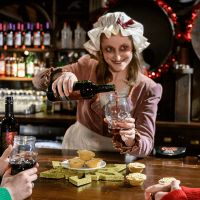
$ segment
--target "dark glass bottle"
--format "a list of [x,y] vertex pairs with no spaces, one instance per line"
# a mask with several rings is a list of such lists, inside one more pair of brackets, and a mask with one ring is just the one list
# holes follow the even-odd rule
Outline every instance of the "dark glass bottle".
[[20,48],[22,44],[22,39],[21,24],[19,23],[17,23],[17,31],[15,33],[15,46],[13,47],[17,48]]
[[114,84],[100,85],[96,85],[92,82],[88,80],[84,80],[86,81],[80,81],[74,82],[73,91],[68,97],[64,97],[64,98],[59,97],[58,93],[55,95],[52,90],[52,85],[50,84],[47,89],[46,94],[48,99],[53,102],[58,101],[67,101],[76,100],[87,99],[91,99],[98,93],[108,92],[111,91],[115,91],[115,86]]
[[7,37],[6,24],[3,24],[3,44],[5,51],[7,48],[7,46],[6,41]]
[[7,35],[6,42],[7,48],[13,48],[13,36],[12,23],[9,23],[9,29],[7,33]]
[[27,29],[25,34],[25,38],[24,45],[27,47],[25,48],[30,48],[31,46],[31,42],[32,44],[31,40],[31,36],[32,36],[30,28],[30,23],[27,23]]
[[40,24],[38,21],[36,24],[36,29],[34,33],[34,43],[33,41],[34,48],[40,48],[41,44],[41,40],[40,29]]
[[50,46],[51,37],[49,27],[49,22],[46,22],[46,27],[45,32],[43,36],[43,44],[45,48],[49,48]]
[[21,24],[21,45],[22,49],[25,49],[26,48],[24,42],[25,44],[25,37],[24,24]]
[[14,137],[14,136],[19,135],[19,126],[14,117],[13,106],[13,97],[5,97],[5,117],[1,122],[1,135],[0,152],[1,150],[0,154],[1,156],[4,151],[10,144],[13,145]]
[[4,46],[3,39],[3,27],[1,22],[0,24],[0,49],[3,49],[3,44]]
[[6,69],[5,73],[6,77],[11,77],[11,63],[10,58],[8,55],[6,58]]

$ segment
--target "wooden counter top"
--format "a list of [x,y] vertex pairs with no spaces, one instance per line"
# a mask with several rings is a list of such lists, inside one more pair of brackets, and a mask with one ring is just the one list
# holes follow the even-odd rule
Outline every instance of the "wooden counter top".
[[[133,187],[129,183],[126,177],[130,172],[128,167],[124,176],[124,181],[92,181],[91,183],[78,187],[72,184],[68,180],[62,179],[57,180],[53,179],[39,178],[40,171],[41,172],[52,169],[52,161],[63,161],[70,158],[77,156],[77,150],[67,150],[45,149],[37,149],[38,153],[38,161],[39,165],[38,172],[38,179],[34,182],[35,184],[32,195],[26,200],[39,200],[37,199],[53,200],[57,199],[62,200],[103,200],[107,199],[112,200],[122,200],[126,199],[135,200],[144,200],[144,192],[147,187],[158,183],[158,180],[164,177],[174,177],[181,181],[181,185],[188,187],[200,187],[200,163],[196,157],[190,157],[174,159],[162,158],[156,158],[152,156],[148,156],[143,159],[137,161],[146,165],[146,169],[141,173],[146,174],[147,178],[144,182],[142,186]],[[96,156],[94,157],[102,158],[106,163],[121,164],[127,164],[134,161],[136,158],[132,156],[128,155],[122,155],[118,153],[108,152],[95,152]]]

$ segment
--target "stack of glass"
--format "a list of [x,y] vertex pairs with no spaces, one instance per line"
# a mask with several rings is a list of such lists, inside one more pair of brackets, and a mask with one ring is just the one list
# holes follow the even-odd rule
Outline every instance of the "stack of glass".
[[30,114],[43,111],[43,101],[46,95],[46,93],[42,91],[26,90],[17,90],[5,88],[1,88],[0,91],[0,113],[5,113],[5,97],[10,96],[12,96],[14,100],[14,113],[17,114]]

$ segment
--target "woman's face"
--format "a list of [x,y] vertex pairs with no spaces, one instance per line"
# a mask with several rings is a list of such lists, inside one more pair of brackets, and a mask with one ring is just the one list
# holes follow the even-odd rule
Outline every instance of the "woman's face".
[[132,51],[132,42],[129,38],[128,36],[122,36],[121,33],[116,34],[118,35],[113,35],[109,38],[108,38],[103,34],[101,42],[101,49],[105,60],[108,64],[109,65],[109,69],[113,72],[119,72],[124,70],[128,65],[132,59],[133,56]]

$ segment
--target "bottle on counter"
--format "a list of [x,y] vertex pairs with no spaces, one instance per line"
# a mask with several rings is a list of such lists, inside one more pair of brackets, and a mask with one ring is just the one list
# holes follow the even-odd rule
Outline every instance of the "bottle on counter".
[[31,36],[32,36],[30,27],[30,23],[27,23],[27,29],[25,33],[25,37],[24,44],[26,48],[30,48],[31,46]]
[[46,22],[46,27],[43,37],[43,44],[45,48],[50,48],[50,44],[51,38],[49,27],[49,22]]
[[0,64],[0,77],[5,77],[5,62],[4,55],[5,54],[1,53]]
[[7,48],[13,48],[13,36],[12,23],[9,23],[9,29],[7,33],[6,42]]
[[57,92],[56,96],[52,90],[52,85],[50,84],[47,89],[46,92],[47,97],[50,101],[54,102],[58,101],[68,101],[75,100],[88,99],[92,99],[97,93],[101,93],[106,92],[115,91],[115,85],[113,84],[101,85],[97,85],[92,82],[88,80],[84,80],[86,81],[78,81],[74,82],[73,88],[73,92],[67,97],[62,97],[64,98],[59,97],[58,92]]
[[13,97],[5,97],[5,117],[1,122],[1,135],[0,152],[1,150],[0,154],[1,156],[4,151],[10,144],[13,145],[14,137],[15,136],[19,135],[19,126],[17,122],[14,117],[13,106]]
[[34,48],[40,48],[41,45],[41,41],[40,36],[41,38],[40,31],[40,24],[38,21],[36,24],[36,29],[34,33],[34,37],[33,41],[34,39],[33,44]]
[[17,23],[17,28],[16,32],[13,28],[14,36],[14,47],[16,48],[20,48],[22,43],[21,39],[22,40],[21,28],[21,24],[19,23]]
[[3,35],[4,37],[3,32],[3,26],[1,22],[0,24],[0,49],[3,49],[4,42],[3,41]]

